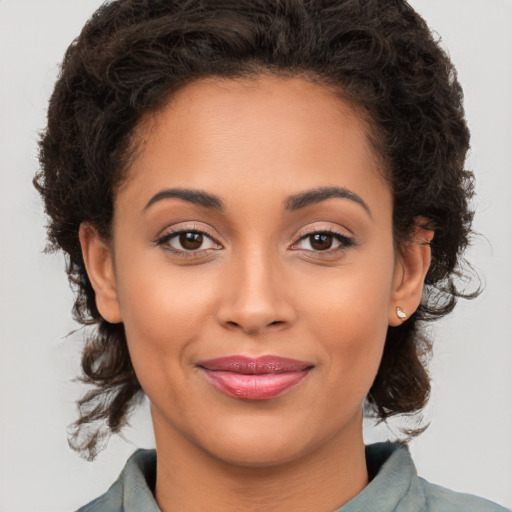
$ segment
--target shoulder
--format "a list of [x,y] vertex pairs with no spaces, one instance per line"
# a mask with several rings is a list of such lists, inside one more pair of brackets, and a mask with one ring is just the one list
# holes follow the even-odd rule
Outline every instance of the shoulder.
[[137,450],[128,460],[121,474],[108,491],[81,508],[76,512],[160,512],[153,496],[153,491],[156,473],[156,454],[155,450]]
[[433,484],[428,482],[422,478],[418,478],[419,485],[423,492],[425,498],[426,510],[434,512],[457,512],[461,511],[468,512],[507,512],[507,509],[497,504],[482,498],[468,494],[455,492],[438,485]]
[[124,511],[122,493],[122,482],[118,479],[109,489],[107,492],[77,510],[77,512],[120,512]]
[[416,469],[406,445],[398,443],[378,443],[366,447],[367,465],[371,480],[367,487],[357,496],[339,511],[346,512],[359,512],[374,509],[375,504],[379,503],[379,512],[508,512],[505,508],[482,498],[467,494],[458,493],[428,482],[417,475]]

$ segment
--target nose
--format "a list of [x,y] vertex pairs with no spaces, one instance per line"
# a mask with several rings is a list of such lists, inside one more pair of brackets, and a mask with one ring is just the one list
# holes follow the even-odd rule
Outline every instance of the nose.
[[218,310],[218,321],[224,327],[230,330],[239,330],[248,335],[257,335],[276,328],[284,329],[293,323],[296,317],[296,312],[292,303],[289,286],[287,286],[283,271],[270,255],[263,250],[244,257],[238,257],[226,272],[223,284],[222,300]]

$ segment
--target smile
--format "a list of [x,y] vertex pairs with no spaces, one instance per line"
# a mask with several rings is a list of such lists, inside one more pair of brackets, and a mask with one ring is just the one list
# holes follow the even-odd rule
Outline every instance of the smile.
[[232,397],[247,400],[267,400],[284,394],[302,381],[313,367],[312,363],[274,356],[266,356],[255,359],[242,356],[231,356],[200,362],[198,365],[209,382],[220,391]]

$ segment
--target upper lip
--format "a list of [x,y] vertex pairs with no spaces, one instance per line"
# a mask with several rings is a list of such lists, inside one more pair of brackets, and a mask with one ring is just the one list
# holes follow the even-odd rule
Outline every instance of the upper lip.
[[234,355],[234,356],[222,357],[198,362],[198,366],[211,371],[223,371],[249,375],[272,374],[278,373],[302,371],[313,367],[314,365],[308,362],[282,357],[270,355],[254,358]]

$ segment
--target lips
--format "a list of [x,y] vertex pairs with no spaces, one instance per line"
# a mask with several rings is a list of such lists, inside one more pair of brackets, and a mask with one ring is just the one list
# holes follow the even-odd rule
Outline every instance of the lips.
[[307,376],[313,365],[307,362],[274,356],[266,356],[255,359],[243,356],[231,356],[199,362],[197,366],[201,369],[208,381],[219,390],[229,396],[246,400],[266,400],[282,395],[297,385]]

